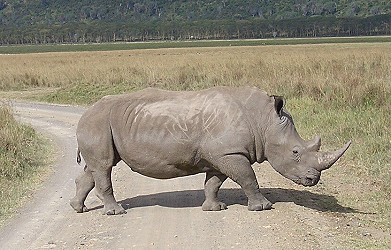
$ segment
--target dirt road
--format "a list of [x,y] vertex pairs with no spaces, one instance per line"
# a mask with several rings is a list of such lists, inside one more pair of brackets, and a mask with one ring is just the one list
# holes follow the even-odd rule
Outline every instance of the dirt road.
[[117,200],[127,209],[127,214],[116,216],[102,215],[102,203],[91,193],[87,199],[86,206],[92,210],[87,213],[77,214],[69,205],[69,200],[74,194],[74,179],[83,169],[75,162],[76,152],[75,127],[84,109],[67,106],[21,103],[15,103],[14,108],[22,121],[30,124],[53,140],[57,146],[56,163],[53,169],[53,173],[25,207],[0,230],[0,249],[7,249],[357,249],[362,248],[361,242],[369,238],[372,243],[377,240],[375,231],[359,222],[352,219],[349,214],[359,213],[353,209],[341,206],[335,198],[321,193],[322,183],[316,189],[300,187],[274,172],[268,164],[253,165],[265,196],[274,203],[274,210],[259,212],[248,212],[246,205],[247,199],[237,185],[231,181],[226,181],[219,194],[222,200],[228,204],[228,210],[217,212],[202,212],[201,207],[204,198],[203,189],[204,175],[199,175],[169,180],[156,180],[133,173],[127,166],[120,164],[116,167],[113,176],[114,188]]

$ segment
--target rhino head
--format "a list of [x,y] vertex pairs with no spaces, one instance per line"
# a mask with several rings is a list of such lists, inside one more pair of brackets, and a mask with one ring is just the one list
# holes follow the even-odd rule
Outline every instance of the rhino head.
[[345,152],[349,148],[351,141],[345,144],[342,148],[332,152],[320,152],[321,142],[321,138],[317,135],[313,140],[307,141],[303,140],[296,131],[292,117],[284,108],[284,101],[282,97],[274,96],[274,108],[270,115],[269,126],[266,131],[265,156],[274,169],[282,175],[298,184],[306,186],[314,186],[319,182],[322,171],[331,167]]

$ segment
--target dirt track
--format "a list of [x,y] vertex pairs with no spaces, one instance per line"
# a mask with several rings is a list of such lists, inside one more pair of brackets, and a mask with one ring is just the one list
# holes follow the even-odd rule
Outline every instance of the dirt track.
[[[274,203],[274,210],[259,212],[248,212],[246,205],[247,199],[237,185],[229,180],[225,182],[218,196],[228,204],[228,210],[217,212],[202,212],[201,207],[204,198],[203,189],[204,175],[199,175],[169,180],[156,180],[133,173],[126,165],[118,164],[113,174],[113,181],[116,198],[127,211],[127,215],[111,216],[102,215],[102,203],[91,193],[87,199],[86,205],[92,211],[82,214],[75,213],[68,203],[74,192],[74,179],[83,169],[75,162],[76,152],[75,127],[84,109],[66,106],[22,103],[15,103],[14,108],[22,121],[31,124],[37,129],[52,138],[58,147],[57,159],[53,173],[31,200],[7,225],[0,230],[0,249],[189,249],[359,249],[355,242],[365,241],[369,237],[375,238],[377,231],[351,219],[348,215],[357,211],[339,205],[337,200],[332,196],[322,194],[311,188],[304,188],[297,185],[275,173],[268,164],[254,165],[259,182],[265,196]],[[332,211],[318,204],[323,202],[327,202]]]

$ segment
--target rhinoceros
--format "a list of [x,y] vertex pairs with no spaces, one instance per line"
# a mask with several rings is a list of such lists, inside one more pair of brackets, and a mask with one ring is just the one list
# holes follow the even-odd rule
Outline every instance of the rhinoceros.
[[227,205],[217,199],[217,193],[222,184],[228,177],[241,186],[248,199],[248,210],[255,211],[271,209],[272,205],[261,193],[251,164],[267,160],[277,172],[298,184],[312,186],[318,183],[322,171],[334,164],[350,146],[351,140],[340,149],[333,152],[320,152],[321,140],[318,136],[309,141],[303,140],[296,131],[292,118],[284,104],[285,100],[279,96],[271,96],[255,87],[216,87],[199,91],[169,91],[151,88],[132,93],[104,97],[91,106],[81,117],[77,128],[78,160],[80,164],[80,153],[86,164],[84,170],[76,180],[76,194],[69,204],[78,212],[88,211],[84,202],[90,191],[95,187],[104,204],[104,213],[109,215],[126,213],[124,208],[115,201],[111,179],[112,168],[122,159],[133,171],[152,178],[166,179],[203,173],[207,173],[204,185],[205,200],[202,205],[202,210],[215,211],[226,209]]

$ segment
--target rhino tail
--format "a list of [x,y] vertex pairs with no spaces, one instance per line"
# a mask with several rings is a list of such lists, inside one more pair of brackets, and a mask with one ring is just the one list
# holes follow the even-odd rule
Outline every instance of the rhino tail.
[[80,150],[78,147],[77,152],[77,156],[76,160],[79,165],[80,165],[81,161],[81,157]]
[[[79,165],[80,165],[81,161],[81,153],[79,147],[77,150],[77,156],[76,160]],[[84,171],[86,171],[87,167],[87,165],[84,166]]]

